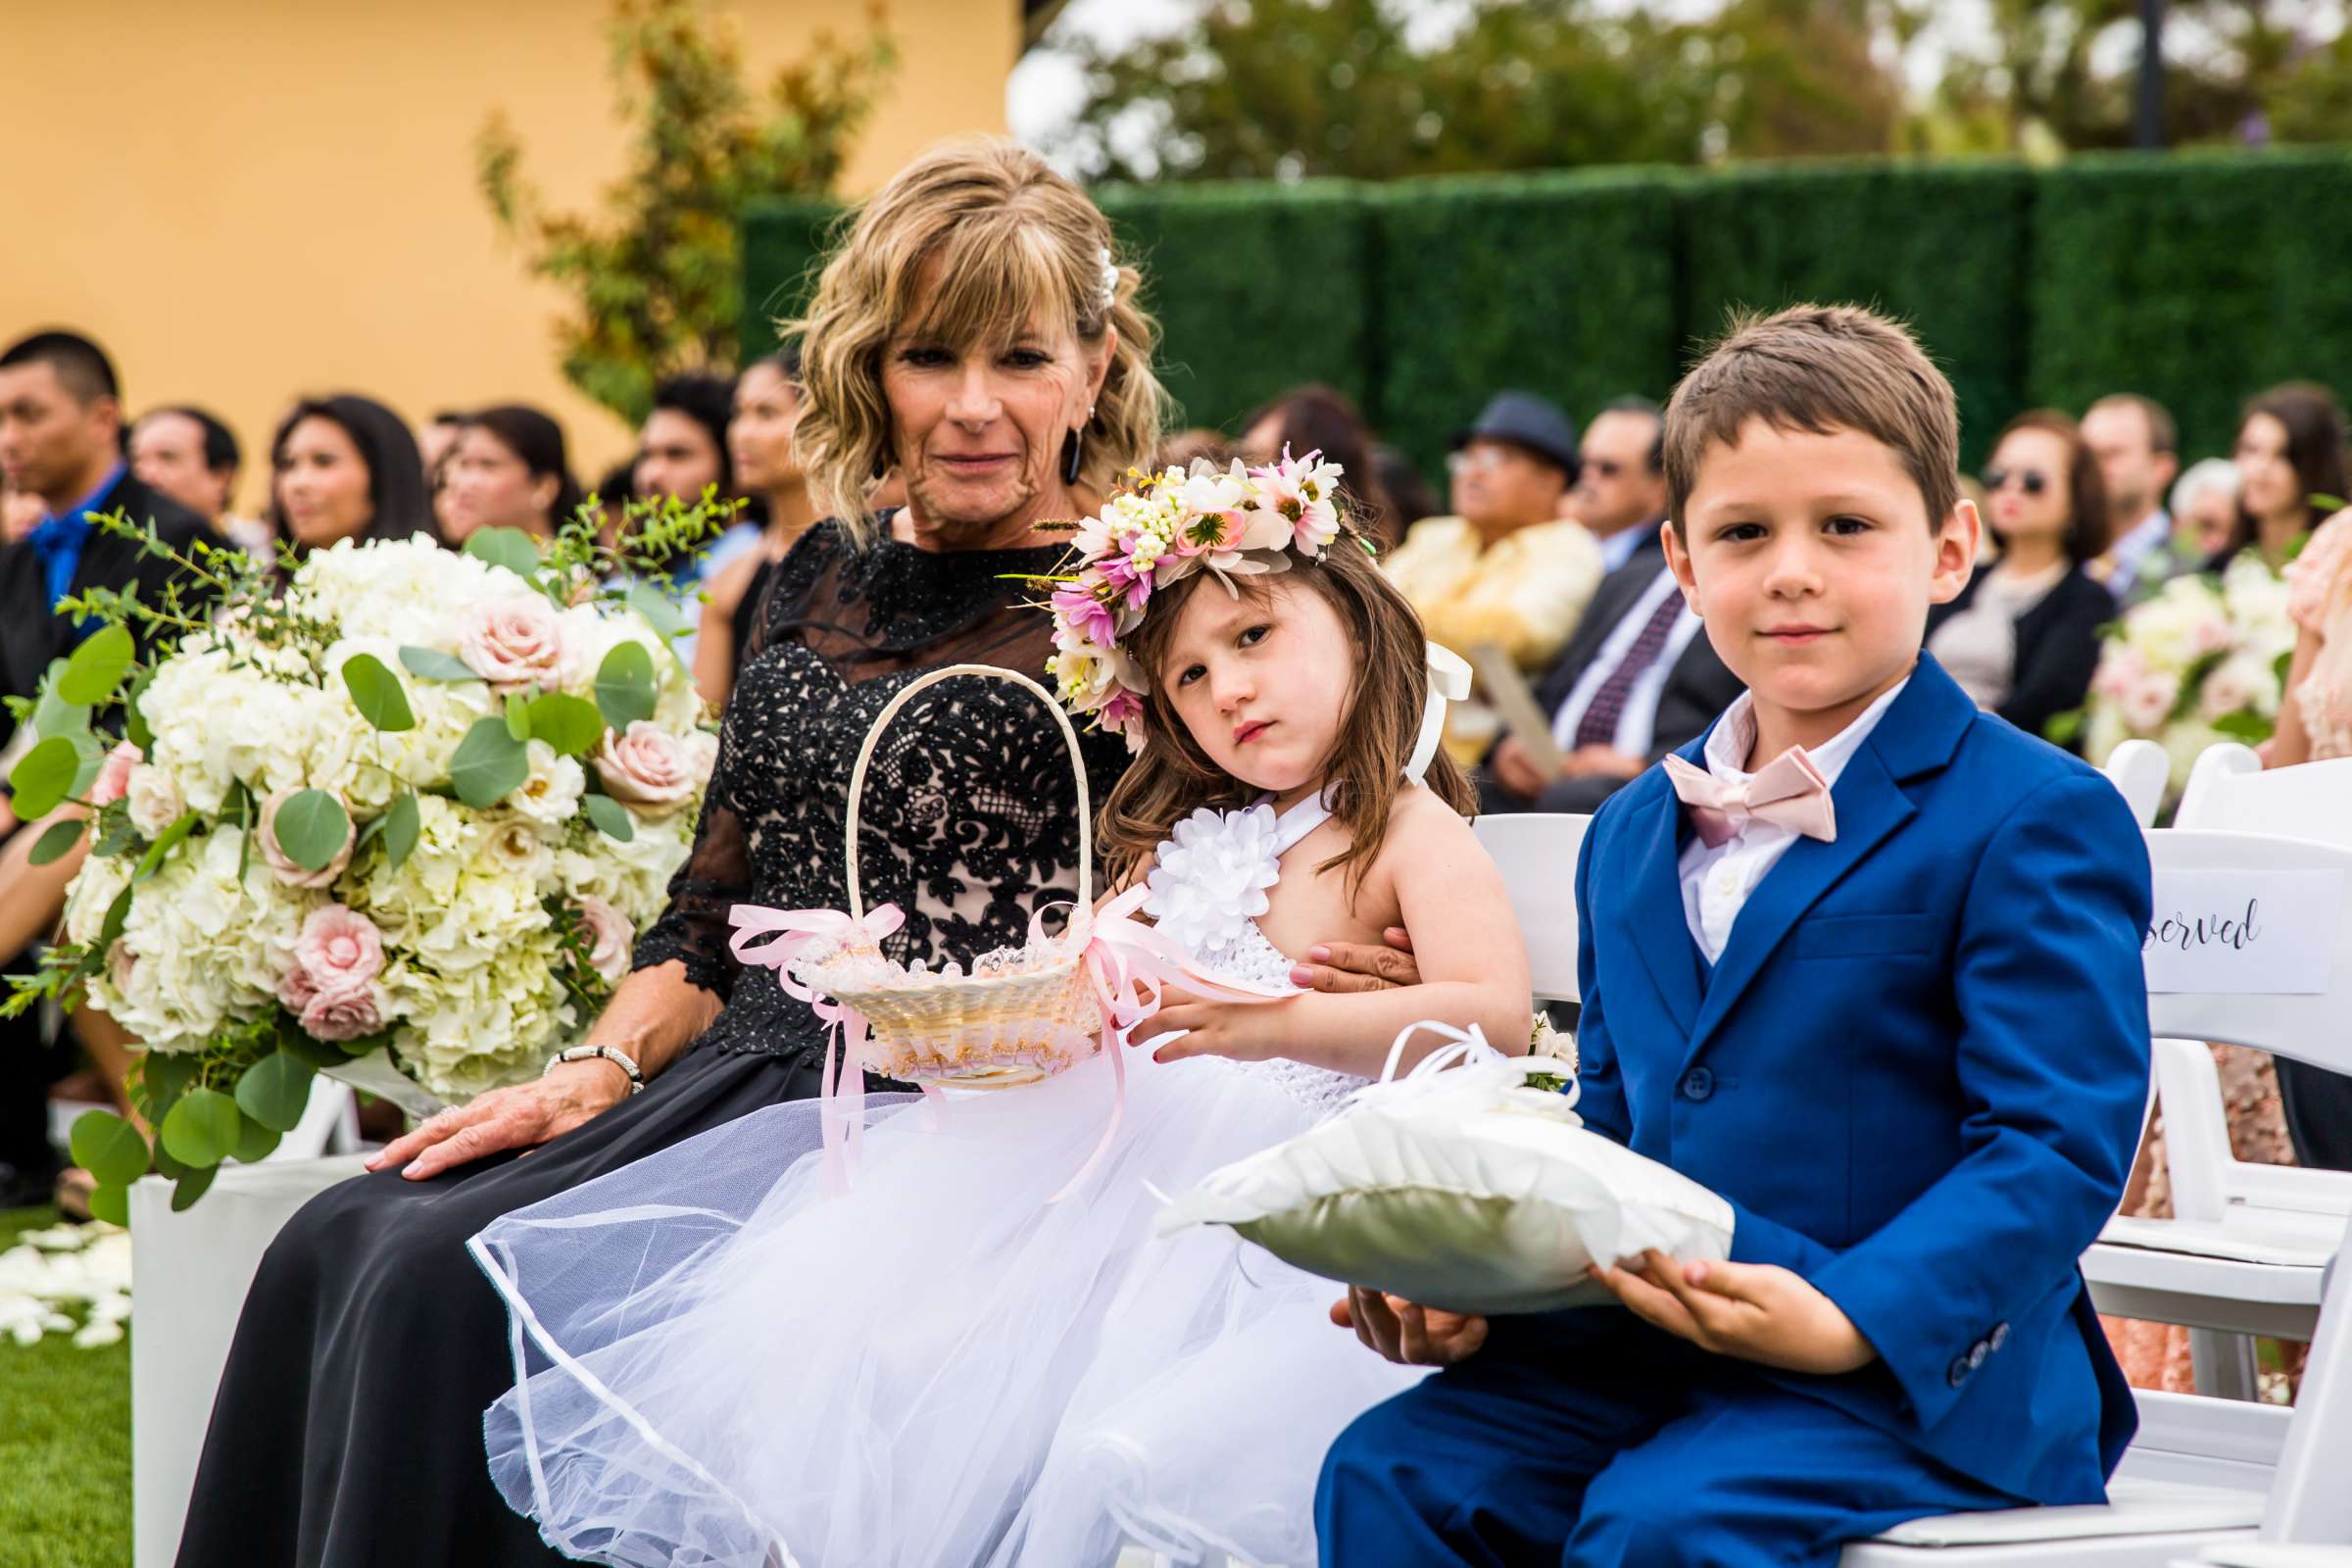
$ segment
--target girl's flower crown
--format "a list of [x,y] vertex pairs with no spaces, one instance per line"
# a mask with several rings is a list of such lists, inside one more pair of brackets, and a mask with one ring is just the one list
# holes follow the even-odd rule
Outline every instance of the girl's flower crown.
[[1149,689],[1148,675],[1119,644],[1142,623],[1153,595],[1199,570],[1210,571],[1233,593],[1233,578],[1288,570],[1294,557],[1318,560],[1339,537],[1344,519],[1337,501],[1342,466],[1322,461],[1319,451],[1295,460],[1286,448],[1281,462],[1252,469],[1236,461],[1223,471],[1199,459],[1190,470],[1174,467],[1139,479],[1076,528],[1076,567],[1058,578],[1051,596],[1055,651],[1047,663],[1063,703],[1099,728],[1123,735],[1131,751],[1140,751],[1143,741],[1141,693]]

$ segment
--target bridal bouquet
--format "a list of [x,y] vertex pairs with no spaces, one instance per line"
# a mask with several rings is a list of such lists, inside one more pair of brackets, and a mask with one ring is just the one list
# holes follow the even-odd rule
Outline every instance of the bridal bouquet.
[[2170,797],[2177,800],[2199,754],[2225,740],[2259,745],[2274,733],[2295,637],[2283,578],[2247,551],[2221,574],[2175,577],[2154,597],[2130,610],[2106,639],[2085,709],[2078,715],[2086,760],[2098,765],[2127,738],[2150,738],[2165,747],[2172,763]]
[[[89,812],[44,833],[35,858],[56,858],[89,832],[89,853],[69,891],[62,937],[7,1005],[19,1010],[44,995],[105,1010],[146,1049],[130,1088],[158,1142],[108,1112],[90,1112],[74,1130],[75,1157],[101,1179],[94,1210],[121,1222],[128,1184],[152,1166],[181,1183],[174,1202],[194,1201],[223,1158],[259,1159],[301,1118],[316,1071],[348,1072],[416,1110],[531,1077],[594,1019],[685,855],[717,744],[670,639],[684,624],[653,586],[602,587],[615,563],[584,521],[545,548],[512,531],[475,535],[462,555],[418,539],[315,552],[282,584],[203,544],[179,564],[204,602],[149,607],[100,594],[67,607],[110,620],[56,668],[24,717],[40,737],[10,776],[26,821],[74,799]],[[89,712],[122,694],[126,738],[107,750],[88,730]],[[711,510],[674,509],[649,530],[659,538],[700,533]],[[172,638],[151,668],[133,663],[133,618]]]

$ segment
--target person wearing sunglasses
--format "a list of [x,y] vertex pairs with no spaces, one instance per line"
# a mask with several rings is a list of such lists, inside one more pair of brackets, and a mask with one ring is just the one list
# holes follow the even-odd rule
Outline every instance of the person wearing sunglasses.
[[2085,569],[2109,545],[2110,514],[2098,461],[2074,419],[2058,411],[2040,410],[2021,414],[2002,429],[1984,478],[1987,501],[1986,529],[2000,549],[1992,564],[1981,566],[1957,599],[1931,612],[1927,648],[1980,707],[2037,736],[2044,736],[2053,718],[2083,704],[2098,660],[2100,628],[2117,613],[2114,599]]

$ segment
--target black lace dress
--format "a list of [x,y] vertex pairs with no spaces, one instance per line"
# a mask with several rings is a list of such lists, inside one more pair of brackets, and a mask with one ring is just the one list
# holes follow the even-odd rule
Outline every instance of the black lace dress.
[[[718,760],[691,858],[672,883],[669,908],[637,944],[637,967],[679,961],[691,981],[727,1002],[714,1023],[643,1093],[526,1156],[501,1155],[418,1184],[385,1170],[330,1188],[301,1209],[267,1252],[246,1301],[206,1440],[178,1561],[184,1568],[546,1564],[559,1559],[500,1498],[486,1474],[481,1414],[513,1380],[505,1309],[465,1251],[466,1240],[493,1219],[753,1110],[816,1093],[824,1039],[808,1007],[781,993],[772,970],[738,967],[726,948],[728,908],[742,901],[788,908],[844,906],[846,794],[855,755],[875,714],[909,678],[948,663],[984,662],[1039,676],[1049,651],[1050,618],[1021,605],[1032,592],[1006,576],[1053,570],[1059,549],[938,554],[888,541],[860,554],[830,523],[811,530],[776,568],[724,715]],[[930,687],[895,718],[867,778],[859,858],[867,904],[897,903],[907,922],[887,944],[896,957],[969,957],[1023,939],[1034,909],[1074,895],[1077,825],[1071,764],[1053,720],[1026,691],[977,677]],[[1126,760],[1117,741],[1088,737],[1089,779],[1100,803]],[[789,1316],[817,1308],[821,1281],[806,1302],[780,1302],[777,1342],[746,1353],[795,1353]]]

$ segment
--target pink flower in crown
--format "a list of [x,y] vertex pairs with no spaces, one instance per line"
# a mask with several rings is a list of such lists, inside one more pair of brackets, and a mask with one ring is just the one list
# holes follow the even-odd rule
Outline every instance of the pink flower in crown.
[[1294,460],[1286,447],[1282,462],[1255,471],[1265,504],[1289,524],[1288,546],[1310,558],[1318,556],[1337,536],[1341,520],[1336,499],[1341,466],[1321,462],[1319,451]]
[[1085,586],[1068,586],[1056,590],[1052,597],[1052,606],[1060,624],[1057,639],[1066,634],[1099,646],[1107,647],[1117,640],[1116,620],[1110,608]]
[[1143,702],[1137,694],[1121,685],[1104,701],[1097,711],[1098,721],[1104,730],[1122,734],[1131,752],[1141,752],[1143,740]]

